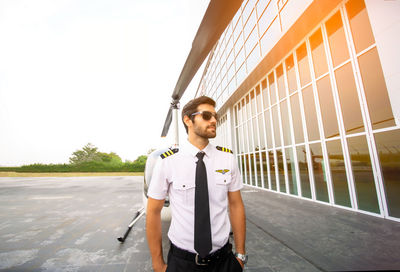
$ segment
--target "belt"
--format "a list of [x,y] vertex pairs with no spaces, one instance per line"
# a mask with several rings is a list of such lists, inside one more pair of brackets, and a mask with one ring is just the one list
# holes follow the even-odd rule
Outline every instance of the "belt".
[[198,265],[208,265],[225,257],[232,249],[232,246],[228,241],[223,247],[212,253],[208,255],[204,258],[201,258],[197,253],[193,253],[179,248],[175,246],[175,245],[171,243],[171,247],[170,248],[171,254],[179,258],[194,262]]

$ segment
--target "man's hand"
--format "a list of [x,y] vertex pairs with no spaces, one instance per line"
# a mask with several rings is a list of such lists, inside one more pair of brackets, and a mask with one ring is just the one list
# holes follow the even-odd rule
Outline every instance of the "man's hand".
[[241,259],[240,259],[236,257],[236,258],[241,266],[242,268],[243,269],[244,269],[244,265]]

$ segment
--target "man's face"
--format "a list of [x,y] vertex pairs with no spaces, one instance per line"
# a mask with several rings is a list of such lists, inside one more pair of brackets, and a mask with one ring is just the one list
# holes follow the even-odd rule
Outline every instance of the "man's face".
[[[216,123],[217,121],[214,116],[209,120],[204,120],[201,114],[199,114],[194,116],[193,126],[191,128],[196,135],[203,138],[215,138],[216,136]],[[200,104],[197,108],[198,113],[199,112],[208,111],[215,114],[215,108],[212,106],[208,104]]]

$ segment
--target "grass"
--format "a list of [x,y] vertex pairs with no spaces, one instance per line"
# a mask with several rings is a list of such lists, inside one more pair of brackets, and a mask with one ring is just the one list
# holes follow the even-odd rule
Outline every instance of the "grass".
[[59,173],[55,172],[49,173],[35,173],[15,172],[0,172],[0,177],[74,177],[101,176],[142,176],[145,174],[142,172],[69,172]]

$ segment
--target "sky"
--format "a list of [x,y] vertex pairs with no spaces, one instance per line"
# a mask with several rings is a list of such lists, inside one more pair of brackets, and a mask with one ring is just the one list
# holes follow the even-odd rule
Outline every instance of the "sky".
[[[73,152],[80,149],[88,143],[92,143],[102,152],[115,152],[124,160],[134,160],[151,149],[168,147],[173,141],[172,132],[163,140],[160,136],[171,99],[171,95],[190,50],[192,42],[210,0],[16,0],[1,0],[0,5],[0,166],[16,166],[37,163],[67,163]],[[182,105],[194,96],[202,72],[201,68],[180,101]],[[181,139],[186,136],[181,128]]]

